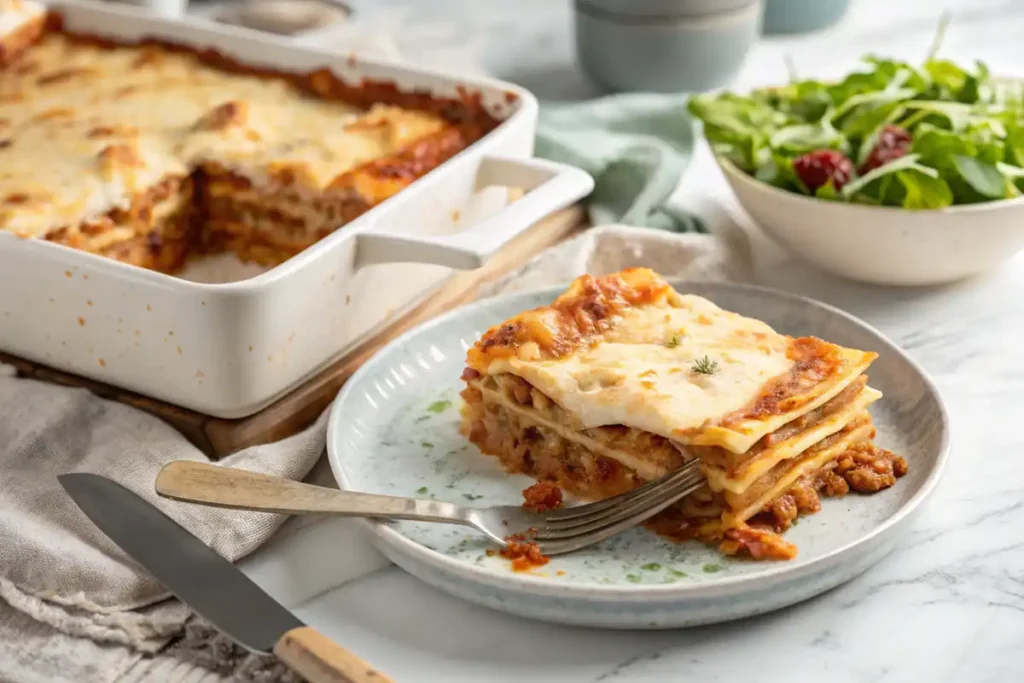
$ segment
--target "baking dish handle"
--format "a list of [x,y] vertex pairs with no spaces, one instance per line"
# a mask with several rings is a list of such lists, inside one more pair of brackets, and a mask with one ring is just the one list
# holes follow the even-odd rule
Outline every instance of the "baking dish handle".
[[589,194],[595,184],[589,174],[573,166],[534,158],[522,159],[488,157],[482,160],[478,173],[478,186],[504,186],[524,189],[525,194],[495,214],[462,231],[447,235],[417,236],[372,232],[361,233],[358,238],[356,267],[385,263],[413,262],[440,265],[462,270],[471,270],[482,266],[488,258],[520,233],[553,212],[566,207]]

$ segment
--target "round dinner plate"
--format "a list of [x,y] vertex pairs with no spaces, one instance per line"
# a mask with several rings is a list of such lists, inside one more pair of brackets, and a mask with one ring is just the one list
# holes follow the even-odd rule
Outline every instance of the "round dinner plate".
[[[730,558],[699,542],[675,543],[638,528],[576,553],[552,558],[549,564],[527,572],[514,572],[508,560],[486,552],[491,546],[472,529],[442,524],[363,521],[378,547],[394,563],[428,583],[461,598],[513,614],[557,623],[612,628],[671,628],[718,622],[768,612],[809,598],[857,576],[887,554],[938,483],[948,456],[949,423],[935,386],[920,367],[881,333],[845,312],[812,300],[760,287],[723,283],[675,282],[677,291],[705,296],[723,308],[765,321],[779,332],[796,336],[813,335],[841,345],[880,353],[869,370],[870,384],[885,395],[871,407],[880,445],[906,456],[910,470],[895,486],[881,493],[823,500],[821,512],[804,517],[784,536],[799,547],[797,559],[781,562]],[[459,434],[460,379],[466,351],[488,327],[524,310],[550,303],[563,288],[489,299],[455,310],[415,329],[388,344],[350,379],[332,406],[327,443],[331,467],[342,489],[449,501],[474,506],[522,503],[522,490],[532,483],[528,477],[503,473],[496,458],[483,455]]]

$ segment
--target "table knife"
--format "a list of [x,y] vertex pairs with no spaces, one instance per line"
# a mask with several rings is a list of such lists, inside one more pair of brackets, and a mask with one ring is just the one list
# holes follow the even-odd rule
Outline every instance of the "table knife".
[[313,683],[391,683],[391,679],[301,621],[268,595],[231,563],[144,499],[113,481],[96,474],[74,473],[57,477],[68,494],[97,527],[184,603],[241,646],[258,653],[272,653],[291,669]]

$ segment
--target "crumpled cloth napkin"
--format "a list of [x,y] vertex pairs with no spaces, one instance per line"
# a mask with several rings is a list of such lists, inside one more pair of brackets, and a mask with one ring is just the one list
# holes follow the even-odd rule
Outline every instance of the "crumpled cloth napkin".
[[535,156],[577,166],[589,172],[595,179],[595,189],[587,199],[590,221],[594,225],[614,223],[660,228],[678,232],[706,232],[700,219],[675,206],[669,201],[691,159],[694,146],[694,134],[692,121],[686,110],[686,97],[678,95],[622,94],[576,103],[542,103],[536,138]]
[[[189,615],[186,607],[168,599],[168,591],[140,569],[100,532],[63,491],[56,477],[64,472],[92,472],[106,475],[149,500],[226,557],[233,560],[245,556],[265,542],[286,518],[280,515],[220,510],[159,499],[152,488],[161,466],[175,459],[208,460],[182,436],[157,418],[127,406],[102,400],[89,392],[17,378],[10,367],[0,366],[0,517],[0,597],[9,606],[38,623],[29,628],[6,610],[0,610],[0,680],[34,680],[25,672],[44,667],[37,680],[105,681],[118,667],[95,669],[93,678],[75,669],[83,656],[78,638],[124,647],[135,655],[122,663],[122,669],[143,653],[156,652],[179,634]],[[324,452],[325,416],[305,431],[278,443],[247,449],[222,460],[222,464],[294,479],[303,479]],[[40,641],[57,651],[50,657],[39,657]],[[112,656],[109,648],[102,648],[104,659]]]

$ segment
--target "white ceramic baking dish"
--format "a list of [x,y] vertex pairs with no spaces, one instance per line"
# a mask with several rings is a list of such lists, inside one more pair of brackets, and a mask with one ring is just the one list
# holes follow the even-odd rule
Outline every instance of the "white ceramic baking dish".
[[[327,66],[347,82],[364,78],[394,82],[401,89],[427,89],[440,96],[454,96],[458,87],[481,93],[484,104],[503,122],[493,132],[394,196],[282,265],[243,280],[212,285],[152,272],[47,242],[0,234],[0,350],[224,419],[249,415],[268,405],[436,289],[456,269],[472,269],[530,224],[586,195],[592,187],[590,176],[572,167],[531,159],[538,104],[529,92],[505,82],[449,77],[436,72],[369,62],[293,45],[281,38],[205,22],[154,18],[137,9],[80,2],[54,2],[71,30],[130,40],[152,35],[184,44],[212,47],[244,63],[301,71]],[[524,188],[526,195],[480,223],[461,230],[452,219],[476,190],[493,185]]]

